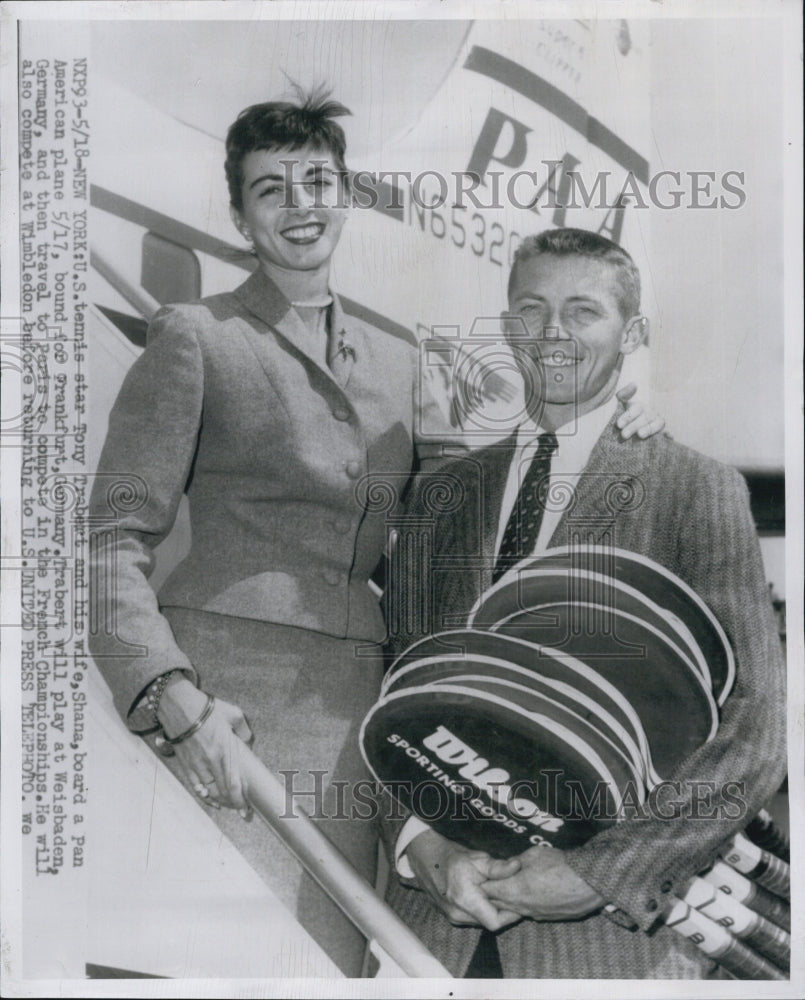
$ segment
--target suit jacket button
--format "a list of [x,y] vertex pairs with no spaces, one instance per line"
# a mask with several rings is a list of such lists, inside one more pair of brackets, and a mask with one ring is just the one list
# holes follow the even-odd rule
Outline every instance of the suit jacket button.
[[357,479],[361,472],[361,463],[357,461],[351,461],[346,464],[345,469],[347,476],[352,479]]
[[673,887],[673,883],[668,879],[661,884],[660,888],[662,893],[669,893]]
[[658,902],[653,899],[649,899],[646,904],[646,909],[651,912],[658,910]]
[[350,412],[346,408],[338,407],[332,410],[332,414],[335,419],[339,421],[344,422],[348,421],[350,417]]

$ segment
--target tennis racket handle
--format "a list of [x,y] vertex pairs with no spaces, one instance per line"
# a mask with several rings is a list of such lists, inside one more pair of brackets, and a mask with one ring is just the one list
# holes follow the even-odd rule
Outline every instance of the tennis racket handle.
[[769,961],[738,940],[726,929],[681,900],[675,900],[666,916],[666,924],[689,940],[714,960],[731,975],[738,979],[787,981],[788,976]]
[[768,958],[785,971],[789,969],[790,961],[791,940],[789,934],[731,896],[716,888],[703,878],[694,877],[688,884],[683,901],[717,924],[729,930],[731,934]]
[[791,925],[790,906],[784,900],[758,885],[731,866],[722,861],[717,861],[701,877],[716,888],[740,902],[784,930],[790,933]]
[[721,855],[724,861],[766,889],[785,899],[790,901],[790,865],[768,852],[758,847],[739,832],[725,844],[721,851]]

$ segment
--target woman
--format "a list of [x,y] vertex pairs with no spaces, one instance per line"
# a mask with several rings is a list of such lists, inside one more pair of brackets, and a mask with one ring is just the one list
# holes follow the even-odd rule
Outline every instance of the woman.
[[[234,224],[253,249],[259,268],[236,291],[160,310],[152,321],[148,346],[129,372],[113,410],[92,501],[94,516],[115,520],[105,540],[116,570],[100,588],[106,604],[92,647],[122,715],[136,731],[160,726],[160,742],[176,752],[167,762],[202,802],[217,808],[215,821],[348,975],[360,974],[364,941],[263,828],[251,823],[238,768],[238,741],[256,737],[255,750],[273,772],[291,771],[294,790],[322,790],[316,805],[324,830],[366,877],[372,879],[376,841],[371,824],[350,819],[354,782],[363,776],[356,730],[380,688],[384,626],[378,603],[367,585],[386,544],[386,512],[373,513],[362,500],[372,479],[404,482],[415,460],[414,410],[435,405],[417,401],[417,353],[413,346],[345,316],[329,287],[330,261],[345,219],[345,139],[336,118],[349,113],[341,104],[313,96],[297,104],[274,102],[247,108],[228,131],[226,169]],[[192,551],[155,597],[147,581],[155,546],[169,533],[183,492],[189,497]]]

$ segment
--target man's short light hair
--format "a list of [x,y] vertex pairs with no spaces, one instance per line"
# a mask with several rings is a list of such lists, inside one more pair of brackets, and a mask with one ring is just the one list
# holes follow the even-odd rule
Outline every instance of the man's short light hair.
[[639,314],[641,291],[640,274],[630,255],[615,243],[595,232],[571,227],[545,231],[525,238],[515,252],[508,284],[508,294],[511,295],[518,266],[533,258],[543,255],[559,257],[575,256],[606,261],[615,269],[619,291],[618,302],[623,318],[628,319]]

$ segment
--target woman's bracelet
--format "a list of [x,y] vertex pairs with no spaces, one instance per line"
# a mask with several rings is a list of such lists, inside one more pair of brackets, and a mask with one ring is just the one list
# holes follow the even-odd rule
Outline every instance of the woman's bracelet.
[[199,731],[211,715],[215,704],[215,699],[212,695],[208,695],[206,704],[199,718],[186,730],[173,738],[164,737],[164,745],[172,747],[185,741]]
[[146,705],[153,715],[155,726],[160,726],[161,724],[157,714],[162,697],[169,681],[174,674],[183,673],[183,671],[177,668],[169,671],[161,675],[151,684],[146,695]]

